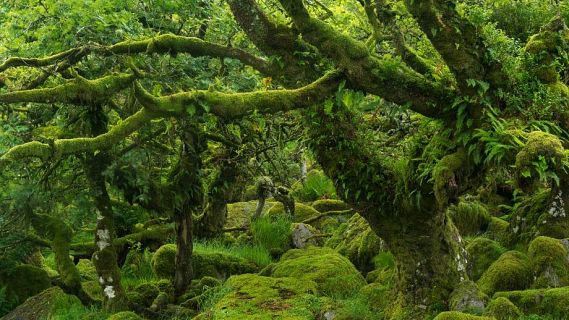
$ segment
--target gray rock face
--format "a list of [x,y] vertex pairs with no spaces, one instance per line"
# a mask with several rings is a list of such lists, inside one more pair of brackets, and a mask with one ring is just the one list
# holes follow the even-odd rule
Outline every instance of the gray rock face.
[[313,228],[306,224],[303,223],[293,224],[292,237],[293,247],[301,249],[307,247],[305,246],[309,244],[316,245],[316,241],[313,237],[315,233]]

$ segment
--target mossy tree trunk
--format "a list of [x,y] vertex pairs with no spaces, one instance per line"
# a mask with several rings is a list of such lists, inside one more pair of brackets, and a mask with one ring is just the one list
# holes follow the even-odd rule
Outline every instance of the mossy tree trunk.
[[[106,180],[103,174],[110,162],[108,152],[102,151],[97,153],[87,153],[84,163],[85,172],[89,183],[95,206],[98,211],[95,233],[95,238],[96,250],[92,258],[93,263],[96,269],[103,292],[103,307],[108,311],[121,311],[128,309],[128,301],[124,290],[121,284],[121,278],[120,269],[117,262],[117,255],[115,247],[113,243],[116,237],[112,205],[107,189]],[[97,136],[107,132],[107,125],[105,113],[100,105],[91,105],[86,114],[88,117],[86,121],[90,130],[89,134],[93,136]]]
[[[420,186],[415,184],[413,176],[414,169],[403,155],[396,162],[392,158],[376,152],[370,147],[364,130],[358,130],[362,122],[358,115],[342,107],[335,106],[334,112],[326,112],[322,109],[309,112],[306,124],[314,123],[309,128],[311,139],[311,146],[326,174],[334,181],[338,194],[362,215],[395,256],[398,270],[397,299],[393,304],[390,319],[423,319],[438,311],[447,309],[450,294],[462,280],[466,280],[464,253],[459,235],[451,220],[447,218],[446,209],[435,197],[432,185]],[[413,196],[413,189],[421,191],[422,196],[419,200]],[[445,177],[454,178],[454,174],[440,169],[446,173]],[[317,117],[320,122],[315,122],[311,117]]]
[[62,283],[66,290],[75,295],[85,304],[91,304],[92,300],[88,296],[82,289],[80,275],[74,263],[70,258],[70,244],[73,234],[72,230],[66,223],[59,219],[51,216],[40,214],[32,214],[30,222],[38,234],[50,240],[51,248],[54,253],[57,269],[60,275]]
[[200,173],[202,166],[201,157],[201,153],[206,150],[207,146],[197,128],[191,124],[183,124],[181,136],[182,144],[178,163],[171,173],[169,179],[168,192],[172,198],[173,212],[177,237],[176,266],[174,284],[176,297],[183,295],[191,282],[193,274],[192,265],[193,241],[193,223],[192,215],[197,212],[202,203],[203,197],[203,189],[201,183]]

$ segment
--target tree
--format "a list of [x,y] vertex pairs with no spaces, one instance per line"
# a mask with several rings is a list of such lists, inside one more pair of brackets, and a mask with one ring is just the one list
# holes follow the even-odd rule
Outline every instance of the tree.
[[[77,105],[92,111],[91,119],[101,119],[104,106],[120,107],[129,95],[135,96],[137,110],[119,120],[108,130],[96,123],[79,136],[41,142],[36,140],[15,145],[0,157],[2,167],[32,156],[46,163],[82,153],[101,219],[97,241],[112,242],[114,230],[106,212],[109,206],[101,173],[107,151],[156,119],[202,124],[208,116],[230,122],[252,114],[285,112],[301,109],[315,158],[335,184],[338,194],[364,217],[398,260],[398,296],[389,316],[394,319],[416,319],[447,308],[449,295],[467,277],[464,249],[460,235],[446,211],[466,195],[480,196],[480,189],[488,186],[486,179],[498,172],[512,179],[510,198],[542,188],[551,188],[550,207],[559,195],[567,204],[564,143],[568,124],[567,51],[569,43],[566,1],[545,6],[543,25],[530,25],[522,32],[502,20],[501,31],[491,21],[501,18],[501,11],[519,15],[528,8],[513,6],[511,1],[498,1],[493,9],[490,4],[455,0],[405,1],[366,0],[337,2],[290,0],[270,1],[230,0],[213,5],[217,13],[227,12],[246,35],[241,47],[232,45],[232,30],[216,30],[203,22],[188,36],[170,33],[134,34],[136,40],[114,41],[106,45],[76,44],[40,58],[8,57],[0,67],[0,72],[20,78],[19,68],[40,69],[39,76],[19,91],[11,85],[0,94],[0,102],[18,113],[21,104]],[[254,90],[230,90],[230,86],[198,90],[196,85],[160,93],[160,89],[148,90],[168,71],[148,67],[145,56],[175,57],[186,55],[239,62],[256,70],[268,86]],[[174,31],[184,10],[165,17],[143,18],[145,27],[163,26],[158,31]],[[112,246],[102,246],[99,251],[109,250],[109,260],[97,269],[102,276],[108,271],[117,279]],[[383,112],[379,125],[360,109],[371,104]],[[179,215],[178,238],[184,238],[183,225],[190,231],[191,215]],[[182,129],[184,151],[199,135],[193,130]],[[193,168],[184,172],[186,183],[200,162],[180,156],[180,162]],[[408,123],[385,115],[401,108],[412,115]],[[120,283],[108,298],[108,305],[120,294]],[[219,39],[229,39],[229,45],[219,45]],[[184,202],[178,210],[191,211]]]

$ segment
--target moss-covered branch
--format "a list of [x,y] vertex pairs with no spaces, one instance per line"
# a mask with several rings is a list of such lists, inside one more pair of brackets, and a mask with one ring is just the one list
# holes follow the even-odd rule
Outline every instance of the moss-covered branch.
[[4,93],[0,94],[0,103],[15,103],[24,102],[47,103],[53,103],[57,102],[62,103],[81,104],[96,104],[105,102],[113,94],[129,87],[137,76],[133,74],[119,74],[107,76],[93,80],[88,80],[77,75],[75,79],[71,80],[64,84],[51,88],[46,88],[16,91]]
[[221,118],[230,119],[243,116],[256,110],[262,113],[285,111],[311,106],[323,101],[335,91],[341,78],[339,72],[331,72],[318,80],[304,87],[291,90],[281,90],[261,91],[242,93],[225,93],[199,90],[159,97],[153,96],[137,84],[135,88],[135,93],[139,102],[148,109],[157,112],[179,115],[196,112],[209,112]]
[[12,67],[28,66],[31,67],[43,67],[57,64],[66,60],[68,64],[73,65],[82,58],[90,54],[96,54],[101,56],[122,55],[145,53],[152,53],[169,54],[186,53],[195,56],[207,56],[221,58],[231,58],[236,59],[247,65],[249,65],[264,74],[271,75],[278,73],[280,69],[277,65],[257,56],[240,49],[216,44],[194,37],[187,37],[170,34],[163,34],[155,37],[137,41],[124,41],[108,46],[86,46],[72,49],[43,58],[27,58],[13,57],[6,60],[0,67],[0,73]]
[[441,0],[423,1],[405,0],[405,4],[433,45],[445,61],[457,80],[459,88],[468,94],[469,90],[466,80],[471,79],[486,80],[496,87],[502,87],[504,84],[502,79],[507,79],[501,72],[501,67],[498,62],[485,60],[487,49],[475,26],[457,12],[455,0]]
[[145,109],[141,110],[116,125],[106,133],[93,137],[65,139],[59,139],[55,140],[51,143],[43,143],[36,141],[29,142],[14,147],[0,157],[0,169],[2,169],[7,163],[29,157],[36,157],[45,160],[51,157],[59,157],[82,152],[103,150],[117,144],[123,139],[157,116],[156,114]]
[[388,58],[378,58],[370,54],[364,44],[334,29],[329,25],[317,19],[311,18],[300,0],[280,0],[283,5],[306,41],[317,47],[320,52],[335,62],[337,66],[341,68],[351,83],[360,89],[382,97],[387,100],[402,105],[411,104],[411,109],[422,114],[433,117],[440,117],[443,111],[441,106],[448,105],[450,91],[441,85],[431,82],[415,71],[394,59]]

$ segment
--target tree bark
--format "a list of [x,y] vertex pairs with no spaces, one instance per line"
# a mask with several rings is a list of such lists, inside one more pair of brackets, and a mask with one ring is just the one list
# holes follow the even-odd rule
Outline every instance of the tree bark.
[[176,266],[174,284],[175,292],[175,296],[179,297],[183,295],[187,289],[193,277],[192,258],[193,249],[192,228],[192,211],[185,208],[187,210],[179,210],[176,214],[174,218],[176,226],[176,236],[177,234],[176,242],[177,246],[175,262]]

